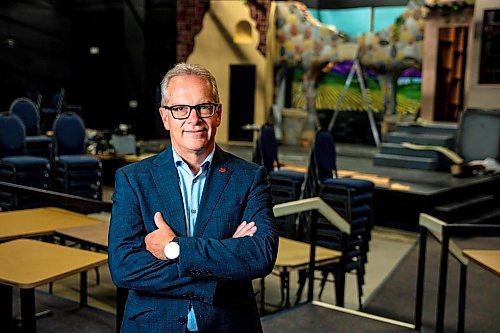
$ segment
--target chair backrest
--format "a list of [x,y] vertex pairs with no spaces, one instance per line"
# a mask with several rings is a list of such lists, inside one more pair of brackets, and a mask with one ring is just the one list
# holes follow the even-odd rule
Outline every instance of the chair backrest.
[[328,130],[321,129],[317,131],[314,144],[314,157],[317,170],[318,177],[320,181],[324,181],[324,180],[332,177],[332,173],[337,177],[336,156],[335,143],[333,138],[331,134]]
[[279,168],[278,159],[278,146],[274,131],[274,129],[271,125],[266,123],[261,128],[259,135],[259,143],[260,153],[262,160],[262,164],[266,169],[269,174],[274,168],[274,162]]
[[85,126],[83,120],[76,113],[70,112],[66,112],[58,115],[54,121],[53,128],[55,143],[55,156],[82,154],[85,152]]
[[469,109],[461,113],[457,138],[457,151],[464,160],[468,162],[474,160],[483,160],[489,157],[498,159],[500,156],[500,110],[491,110]]
[[24,154],[25,146],[25,127],[21,119],[17,115],[13,114],[0,114],[0,157],[20,155]]
[[10,112],[17,115],[21,119],[25,126],[27,136],[35,136],[40,134],[40,116],[39,111],[35,103],[30,99],[23,97],[22,98],[18,98],[13,101],[10,106]]
[[63,88],[62,87],[60,91],[53,94],[51,102],[52,103],[52,107],[56,109],[57,113],[59,113],[62,111],[64,103],[65,95],[65,89]]

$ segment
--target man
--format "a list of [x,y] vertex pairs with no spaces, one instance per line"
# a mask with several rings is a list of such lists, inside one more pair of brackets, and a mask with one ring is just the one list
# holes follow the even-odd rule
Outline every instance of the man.
[[200,66],[180,63],[166,74],[162,82],[162,105],[159,110],[164,126],[170,133],[171,144],[163,153],[117,170],[116,183],[109,236],[109,264],[114,284],[129,291],[121,332],[262,332],[251,280],[269,274],[276,260],[278,239],[273,216],[270,189],[264,169],[221,150],[215,143],[216,129],[220,125],[222,111],[215,79],[210,72]]

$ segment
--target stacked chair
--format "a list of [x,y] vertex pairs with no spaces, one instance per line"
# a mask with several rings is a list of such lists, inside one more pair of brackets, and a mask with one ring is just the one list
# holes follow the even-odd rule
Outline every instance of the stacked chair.
[[70,112],[58,114],[53,124],[54,140],[54,153],[53,170],[52,174],[53,178],[53,189],[57,191],[79,196],[101,200],[102,196],[102,165],[100,159],[85,154],[86,149],[85,142],[85,126],[83,120],[76,113]]
[[52,139],[49,137],[44,135],[40,135],[40,114],[38,106],[30,99],[22,97],[14,100],[11,104],[9,111],[13,114],[16,114],[22,121],[25,127],[26,133],[26,151],[28,155],[44,157],[50,159],[52,150]]
[[[274,204],[297,200],[301,197],[301,189],[305,177],[304,173],[291,170],[281,169],[278,157],[278,144],[275,136],[274,129],[271,125],[266,123],[261,128],[254,148],[253,161],[258,164],[263,165],[266,169],[271,186],[273,200]],[[296,222],[298,216],[292,215],[276,219],[280,236],[295,239],[300,239],[300,231]]]
[[[8,182],[26,186],[34,187],[44,189],[50,188],[50,164],[48,159],[42,157],[25,155],[25,146],[26,130],[21,119],[16,114],[10,114],[6,115],[0,115],[0,181]],[[34,199],[0,191],[0,208],[3,210],[9,210],[39,207],[42,203]]]
[[[362,298],[364,281],[365,267],[373,223],[373,212],[372,193],[374,185],[371,181],[347,178],[338,178],[337,174],[335,144],[330,131],[320,129],[316,134],[314,145],[311,154],[305,190],[307,196],[319,196],[337,212],[351,224],[351,235],[343,235],[342,232],[321,217],[317,217],[316,232],[317,245],[343,252],[343,257],[339,263],[321,267],[322,278],[320,297],[330,272],[334,274],[337,299],[337,304],[343,306],[342,291],[345,287],[345,273],[355,273],[357,277],[359,307],[362,308]],[[305,283],[304,278],[298,283]]]
[[[71,105],[66,103],[66,92],[65,88],[61,88],[60,91],[53,94],[49,105],[45,107],[41,108],[42,118],[42,130],[46,131],[50,130],[54,120],[59,114],[66,111],[70,112],[81,113],[81,105]],[[38,104],[41,104],[41,97],[40,99]]]

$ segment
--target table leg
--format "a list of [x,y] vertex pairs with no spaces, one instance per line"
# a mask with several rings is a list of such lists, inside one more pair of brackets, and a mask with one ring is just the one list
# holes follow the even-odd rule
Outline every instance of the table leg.
[[449,242],[449,236],[444,230],[442,234],[441,245],[440,267],[439,271],[438,292],[437,308],[436,313],[436,325],[435,332],[440,333],[444,332],[445,303],[446,299],[447,278],[448,266]]
[[0,284],[0,323],[5,323],[8,330],[13,329],[13,323],[14,325],[13,316],[13,307],[12,305],[13,287],[4,284]]
[[123,320],[125,304],[128,296],[128,290],[123,288],[117,288],[117,302],[116,306],[117,310],[116,317],[116,332],[120,332],[122,321]]
[[88,304],[87,301],[87,271],[84,271],[80,273],[80,306],[85,306]]
[[336,272],[335,277],[335,281],[334,285],[336,298],[336,305],[342,307],[344,306],[345,288],[345,274],[346,274],[342,266],[343,265],[338,265],[338,268],[333,272]]
[[422,227],[420,232],[419,249],[418,265],[417,280],[416,292],[415,313],[415,329],[420,332],[422,324],[423,303],[424,289],[425,275],[426,255],[427,233],[427,228]]
[[458,312],[458,316],[457,333],[461,333],[465,332],[465,326],[464,328],[465,321],[465,317],[466,295],[467,272],[467,265],[461,264],[460,267],[460,276],[459,295]]
[[36,332],[36,320],[35,305],[35,301],[34,288],[30,288],[26,289],[20,289],[21,313],[21,323],[22,331],[26,333],[29,332]]
[[264,277],[260,279],[261,292],[260,305],[260,314],[261,316],[265,314],[265,279]]

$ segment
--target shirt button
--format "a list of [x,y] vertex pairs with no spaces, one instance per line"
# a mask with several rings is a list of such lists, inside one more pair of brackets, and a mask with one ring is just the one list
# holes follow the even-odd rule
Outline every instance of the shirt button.
[[197,179],[194,179],[193,182],[193,184],[197,183]]
[[196,214],[197,210],[196,212],[196,209],[191,209],[191,213],[194,214]]

